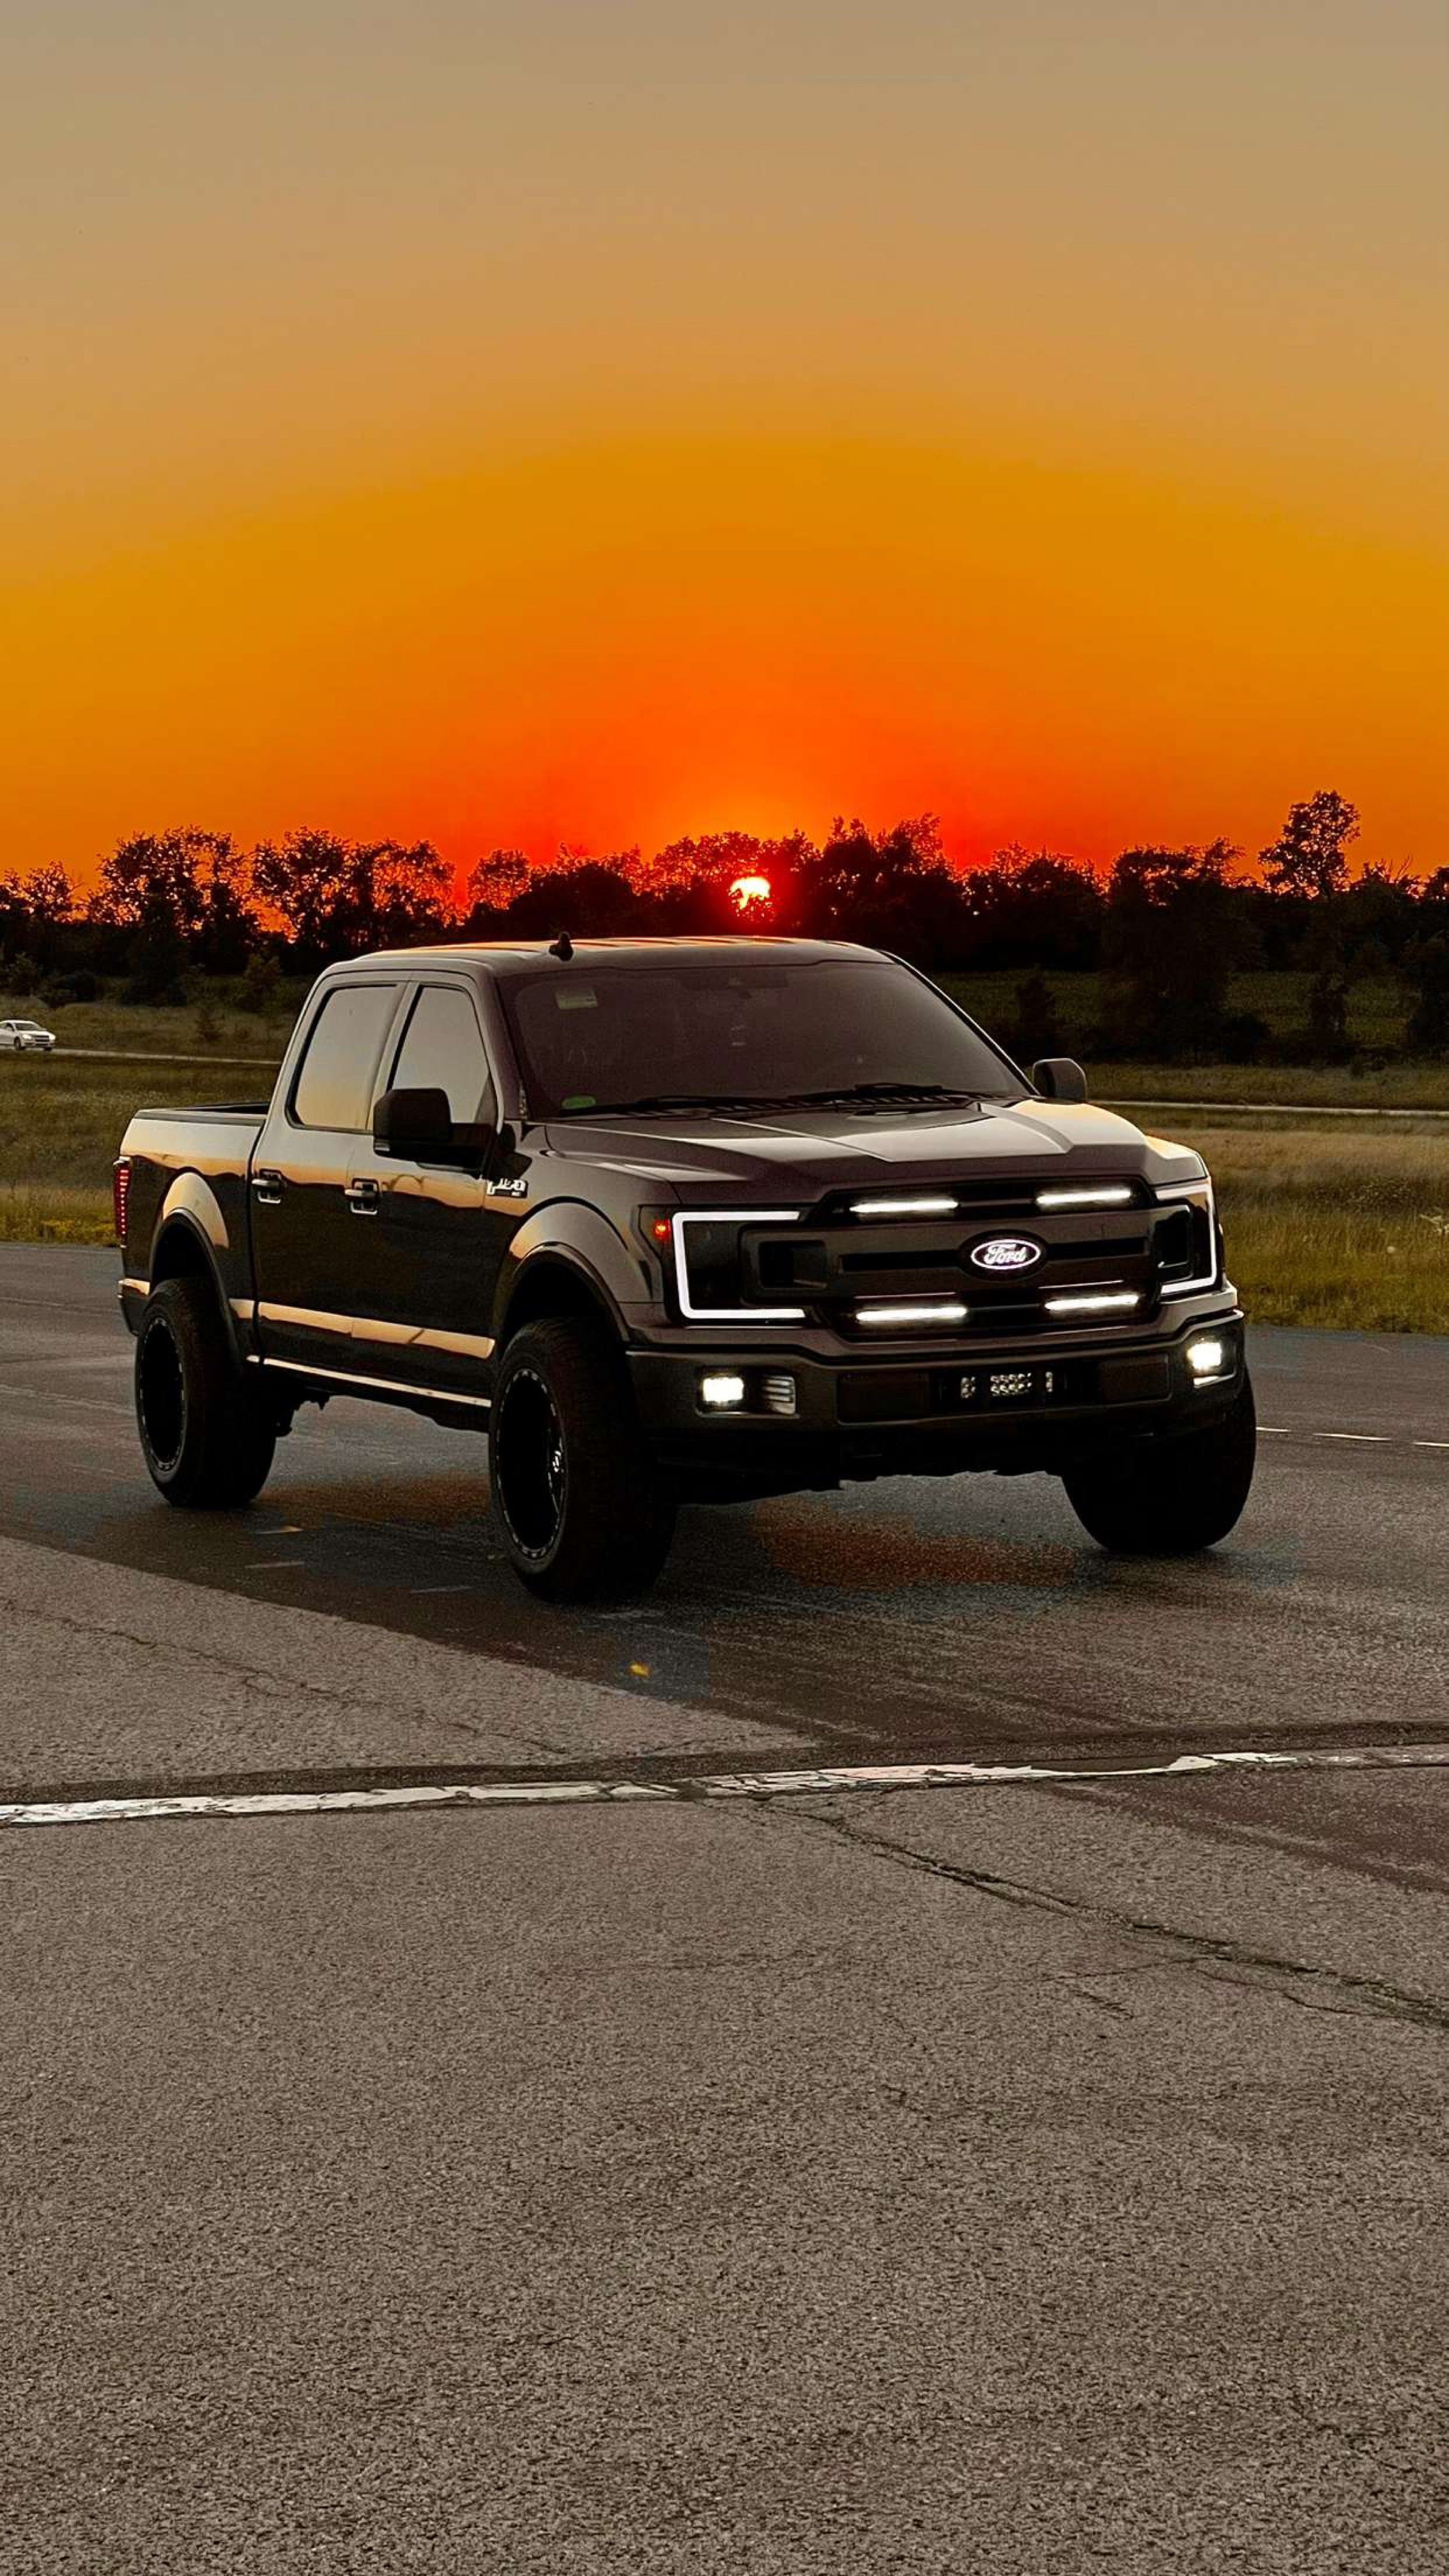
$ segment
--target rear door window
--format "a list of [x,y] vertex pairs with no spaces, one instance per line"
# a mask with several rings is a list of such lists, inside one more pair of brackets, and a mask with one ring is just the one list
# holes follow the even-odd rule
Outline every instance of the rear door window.
[[329,991],[314,1022],[292,1096],[292,1115],[297,1125],[336,1132],[361,1132],[368,1126],[374,1074],[396,1000],[396,985],[343,983]]

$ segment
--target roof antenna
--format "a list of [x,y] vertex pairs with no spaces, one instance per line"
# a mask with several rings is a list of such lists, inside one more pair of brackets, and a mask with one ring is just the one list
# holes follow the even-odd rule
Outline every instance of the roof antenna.
[[563,932],[549,947],[548,953],[563,962],[568,962],[573,958],[574,952],[573,944],[567,932]]

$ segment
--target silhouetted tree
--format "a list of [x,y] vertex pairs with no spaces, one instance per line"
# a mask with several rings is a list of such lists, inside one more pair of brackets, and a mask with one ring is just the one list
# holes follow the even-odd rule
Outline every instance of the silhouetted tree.
[[64,868],[52,863],[32,870],[28,875],[10,874],[0,879],[0,957],[8,961],[24,956],[30,963],[32,976],[46,972],[59,958],[62,933],[73,920],[75,909],[74,889]]
[[1205,1054],[1234,1042],[1245,1044],[1251,1032],[1241,1023],[1235,1030],[1227,1005],[1229,977],[1248,954],[1242,918],[1235,910],[1228,872],[1240,853],[1223,840],[1204,847],[1140,848],[1123,853],[1114,866],[1109,887],[1105,947],[1108,972],[1109,1022],[1104,1041],[1130,1053],[1168,1058]]
[[335,957],[362,953],[374,948],[418,944],[445,937],[450,925],[450,872],[431,843],[352,844],[321,830],[296,832],[280,845],[261,844],[253,855],[252,876],[257,895],[289,931],[297,964],[310,972]]
[[1104,890],[1097,874],[1077,861],[1051,851],[1028,851],[1016,845],[997,853],[990,865],[973,871],[965,885],[978,936],[976,954],[982,966],[1051,965],[1081,968],[1095,964],[1099,953],[1105,906]]
[[298,967],[314,973],[336,951],[331,944],[334,928],[347,897],[349,846],[335,835],[307,827],[291,834],[280,844],[262,843],[252,853],[252,879],[257,896],[273,913],[288,936]]
[[473,866],[466,882],[465,897],[466,924],[471,936],[486,936],[484,928],[474,928],[475,922],[485,924],[502,916],[531,883],[533,872],[525,853],[515,848],[495,848]]
[[1359,811],[1334,791],[1322,791],[1292,807],[1279,840],[1260,851],[1260,862],[1268,888],[1276,895],[1321,898],[1341,892],[1347,880],[1346,848],[1359,832]]

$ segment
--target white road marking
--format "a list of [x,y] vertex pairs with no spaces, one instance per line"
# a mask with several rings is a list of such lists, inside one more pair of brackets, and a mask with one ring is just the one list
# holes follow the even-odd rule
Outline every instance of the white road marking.
[[651,1804],[761,1800],[790,1796],[1037,1784],[1084,1785],[1140,1779],[1187,1779],[1234,1771],[1279,1775],[1296,1772],[1449,1767],[1449,1743],[1423,1746],[1185,1753],[1164,1761],[1101,1766],[1000,1763],[891,1764],[828,1766],[802,1770],[681,1777],[656,1783],[547,1779],[510,1783],[442,1783],[400,1788],[135,1796],[0,1804],[0,1828],[202,1818],[255,1819],[397,1810]]
[[280,1560],[251,1560],[249,1571],[284,1570],[302,1567],[306,1561],[302,1559],[284,1559]]
[[1390,1445],[1388,1435],[1370,1435],[1338,1430],[1316,1431],[1312,1436],[1318,1439],[1357,1443],[1367,1445]]

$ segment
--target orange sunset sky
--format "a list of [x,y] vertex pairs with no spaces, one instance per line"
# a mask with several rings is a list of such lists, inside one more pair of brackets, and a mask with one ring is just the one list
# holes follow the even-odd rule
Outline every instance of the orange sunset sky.
[[603,849],[735,824],[763,832],[935,808],[960,856],[1018,838],[1100,858],[1135,838],[1269,840],[1290,800],[1331,784],[1362,806],[1364,856],[1445,863],[1446,20],[1437,0],[1094,0],[672,0],[51,0],[7,15],[0,50],[5,318],[0,870],[57,858],[84,876],[122,833],[195,822],[253,839],[303,823],[435,841],[463,869],[492,844]]

